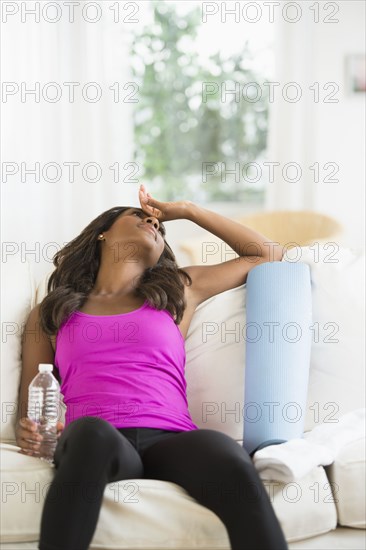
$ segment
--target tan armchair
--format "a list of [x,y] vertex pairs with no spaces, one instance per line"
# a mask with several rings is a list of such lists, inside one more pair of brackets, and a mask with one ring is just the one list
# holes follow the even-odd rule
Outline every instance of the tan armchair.
[[273,211],[261,212],[246,216],[237,220],[251,228],[269,237],[274,241],[278,242],[283,245],[294,243],[293,246],[307,246],[319,241],[325,242],[325,240],[334,241],[338,239],[343,232],[343,226],[333,218],[318,212],[301,210],[297,211],[284,210],[282,211]]
[[[344,227],[335,219],[319,212],[302,210],[277,210],[275,211],[265,211],[254,213],[235,220],[263,234],[273,241],[277,242],[288,249],[298,246],[308,246],[317,242],[337,242],[343,236]],[[231,259],[235,256],[226,243],[214,236],[209,235],[182,241],[180,245],[181,250],[188,255],[190,263],[207,265],[214,264]]]

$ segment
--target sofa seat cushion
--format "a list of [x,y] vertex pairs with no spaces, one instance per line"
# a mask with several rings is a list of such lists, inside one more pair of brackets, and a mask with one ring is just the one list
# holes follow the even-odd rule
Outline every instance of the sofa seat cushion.
[[331,465],[326,467],[327,474],[329,479],[332,483],[332,487],[336,501],[338,516],[338,523],[341,525],[356,528],[366,528],[366,504],[365,489],[366,485],[365,472],[366,450],[366,438],[361,438],[344,446],[337,456],[335,461]]
[[[145,548],[162,550],[163,548],[229,550],[230,545],[225,526],[215,514],[192,498],[184,489],[175,483],[148,479],[129,479],[107,484],[96,530],[90,548],[117,549]],[[38,540],[44,500],[54,475],[54,467],[36,458],[20,454],[17,446],[1,443],[2,490],[1,542],[22,542]],[[286,485],[275,481],[265,483],[265,487],[288,541],[295,541],[325,533],[337,526],[335,505],[330,500],[324,468],[318,467],[296,483]]]
[[293,482],[267,481],[263,482],[280,523],[283,528],[287,542],[292,542],[317,536],[336,528],[337,524],[337,513],[331,489],[323,466],[317,466],[306,475]]
[[[230,545],[225,526],[215,514],[192,498],[185,490],[175,483],[148,479],[129,479],[107,484],[96,530],[90,547],[106,550],[139,548],[160,549],[166,548],[218,550],[229,550]],[[1,542],[21,542],[38,540],[43,504],[54,475],[54,467],[37,458],[19,454],[19,447],[8,444],[1,444],[2,488]]]

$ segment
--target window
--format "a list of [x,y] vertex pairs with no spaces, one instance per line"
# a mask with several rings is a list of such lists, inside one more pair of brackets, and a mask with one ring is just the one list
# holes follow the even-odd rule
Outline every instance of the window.
[[237,23],[228,19],[225,23],[203,23],[200,2],[159,2],[150,2],[149,22],[134,29],[131,44],[131,62],[134,79],[139,87],[139,100],[134,107],[135,162],[139,165],[141,178],[161,200],[179,200],[185,198],[203,203],[210,202],[243,201],[258,205],[262,204],[267,183],[261,166],[266,154],[269,97],[269,86],[262,85],[270,79],[273,63],[271,44],[272,29],[268,23],[266,30],[256,25]]

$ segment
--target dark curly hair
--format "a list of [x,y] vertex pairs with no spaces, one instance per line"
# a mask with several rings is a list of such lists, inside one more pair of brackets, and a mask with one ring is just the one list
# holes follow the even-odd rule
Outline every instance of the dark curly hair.
[[[62,323],[76,310],[82,307],[95,283],[100,264],[100,242],[97,235],[109,229],[120,215],[132,207],[114,207],[101,214],[88,225],[79,235],[54,255],[53,262],[56,268],[50,276],[47,287],[47,294],[40,305],[40,321],[41,327],[46,334],[53,335],[58,331]],[[180,324],[186,305],[183,278],[191,285],[193,281],[187,272],[178,267],[174,253],[165,240],[166,230],[161,222],[159,229],[164,239],[164,249],[156,265],[145,270],[140,279],[136,292],[139,296],[145,297],[152,306],[159,310],[167,310],[175,319],[176,324]]]

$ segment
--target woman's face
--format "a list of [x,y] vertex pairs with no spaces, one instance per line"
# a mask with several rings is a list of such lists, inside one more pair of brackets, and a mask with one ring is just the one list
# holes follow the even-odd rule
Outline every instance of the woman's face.
[[131,260],[138,258],[142,258],[146,261],[148,266],[151,267],[157,263],[164,249],[165,242],[161,232],[160,225],[158,219],[145,213],[139,208],[133,208],[131,207],[122,213],[108,230],[103,232],[106,240],[106,244],[110,247],[118,248],[118,259],[122,257],[122,251],[127,251]]

